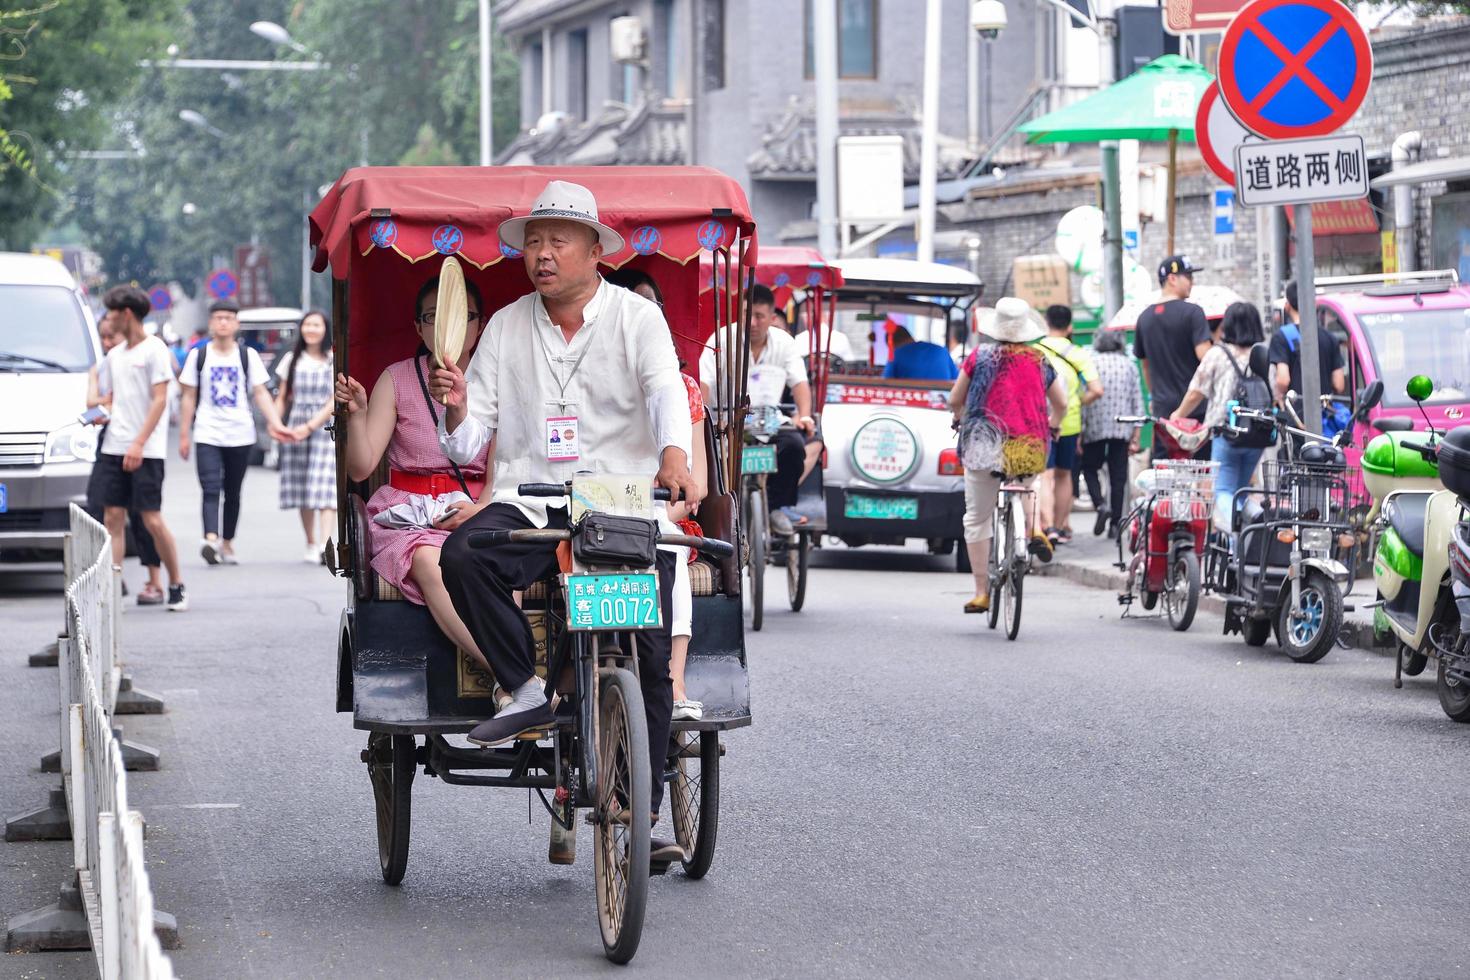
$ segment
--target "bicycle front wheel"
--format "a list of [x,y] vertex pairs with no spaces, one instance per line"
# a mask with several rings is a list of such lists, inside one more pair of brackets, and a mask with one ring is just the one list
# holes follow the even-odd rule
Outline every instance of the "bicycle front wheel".
[[647,729],[641,691],[634,675],[626,669],[615,668],[602,671],[598,709],[597,758],[598,765],[597,844],[595,855],[595,886],[602,939],[606,957],[622,965],[632,960],[640,942],[647,904],[650,851],[651,776]]
[[1014,641],[1019,633],[1021,618],[1023,594],[1024,570],[1022,564],[1025,559],[1013,558],[1011,571],[1007,578],[1008,586],[1005,593],[1004,614],[1006,625],[1006,635],[1008,640]]

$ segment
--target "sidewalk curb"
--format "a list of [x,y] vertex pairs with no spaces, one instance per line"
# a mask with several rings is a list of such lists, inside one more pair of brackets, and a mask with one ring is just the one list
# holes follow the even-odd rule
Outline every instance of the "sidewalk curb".
[[[1051,563],[1033,565],[1034,572],[1043,576],[1061,578],[1087,587],[1121,594],[1126,586],[1126,574],[1112,567],[1104,568],[1076,561],[1054,559]],[[1353,647],[1385,656],[1392,656],[1392,644],[1389,640],[1379,641],[1376,636],[1371,621],[1366,623],[1350,620],[1343,623],[1340,636]],[[1224,600],[1212,595],[1202,595],[1199,604],[1199,610],[1223,616],[1225,608]]]

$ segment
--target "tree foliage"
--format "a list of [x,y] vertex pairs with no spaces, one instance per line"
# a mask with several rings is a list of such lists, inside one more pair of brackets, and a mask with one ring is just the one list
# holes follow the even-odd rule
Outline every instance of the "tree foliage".
[[130,89],[137,75],[136,62],[161,43],[166,23],[176,15],[180,0],[0,0],[0,215],[0,248],[28,249],[39,230],[65,205],[61,190],[68,185],[71,154],[102,147],[108,138],[108,110]]
[[[112,105],[111,120],[116,144],[142,146],[145,155],[133,161],[86,161],[70,173],[70,212],[113,279],[178,280],[190,289],[216,264],[232,264],[234,246],[253,241],[266,245],[272,258],[271,285],[277,302],[295,305],[299,291],[304,213],[343,171],[364,161],[377,166],[416,162],[472,164],[477,161],[479,111],[477,0],[186,0],[166,41],[178,45],[178,58],[326,61],[327,70],[227,72],[158,67],[137,71],[132,91]],[[517,68],[508,45],[497,41],[494,114],[499,146],[513,138],[518,116]],[[258,19],[282,24],[309,53],[278,47],[250,32],[249,25]],[[190,125],[178,115],[189,109],[208,120],[209,130]]]

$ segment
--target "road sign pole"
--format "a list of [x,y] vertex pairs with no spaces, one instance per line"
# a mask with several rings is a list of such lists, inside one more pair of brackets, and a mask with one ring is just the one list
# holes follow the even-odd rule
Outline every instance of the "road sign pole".
[[1295,204],[1296,278],[1299,308],[1301,347],[1301,381],[1303,404],[1302,413],[1307,430],[1318,434],[1322,433],[1321,383],[1316,305],[1315,298],[1314,249],[1311,204]]

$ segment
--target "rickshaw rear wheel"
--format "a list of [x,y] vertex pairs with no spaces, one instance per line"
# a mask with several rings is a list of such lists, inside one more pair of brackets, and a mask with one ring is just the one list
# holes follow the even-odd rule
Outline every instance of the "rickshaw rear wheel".
[[378,845],[381,873],[386,884],[395,886],[401,883],[407,867],[411,821],[411,788],[416,769],[415,740],[412,735],[396,735],[374,732],[369,735],[368,754],[369,773],[374,792]]
[[601,670],[599,703],[597,815],[597,845],[595,853],[595,884],[600,928],[606,957],[622,965],[632,959],[640,943],[647,903],[650,856],[651,776],[647,729],[641,692],[634,674],[620,667]]
[[796,542],[788,545],[786,558],[787,570],[788,597],[791,610],[798,613],[803,608],[807,581],[809,552],[811,545],[811,536],[809,532],[799,530]]
[[671,805],[676,841],[688,856],[682,863],[686,875],[694,880],[704,877],[712,865],[718,829],[719,803],[719,772],[720,754],[718,732],[690,732],[675,734],[676,757],[674,769],[676,777],[671,784]]
[[767,557],[767,529],[768,517],[765,505],[765,493],[758,487],[751,490],[747,497],[746,534],[749,551],[747,567],[752,615],[752,630],[760,631],[763,624],[763,589]]

